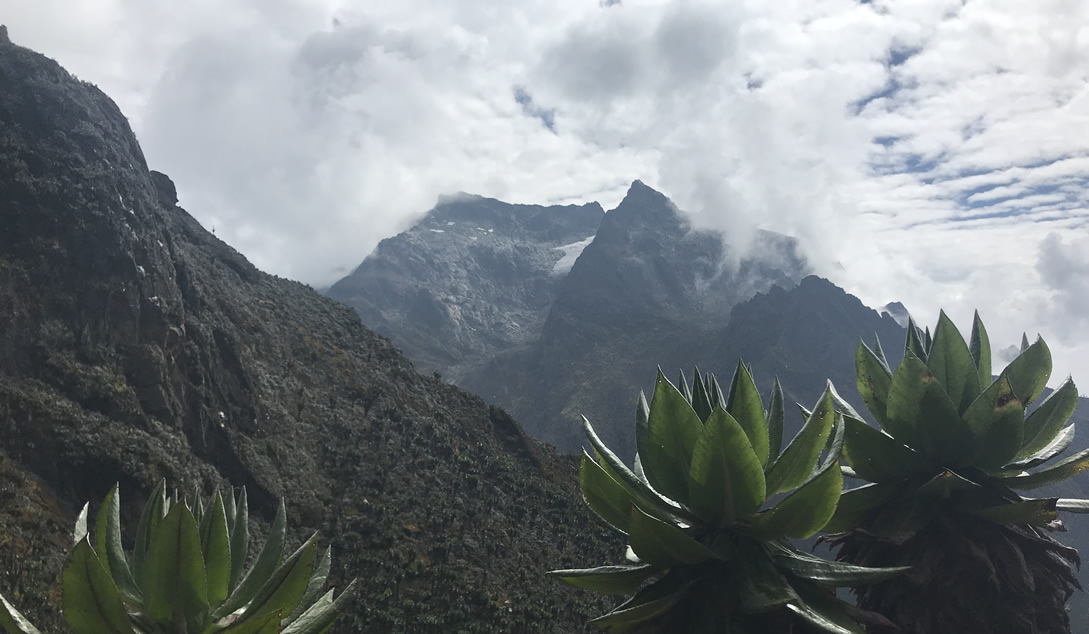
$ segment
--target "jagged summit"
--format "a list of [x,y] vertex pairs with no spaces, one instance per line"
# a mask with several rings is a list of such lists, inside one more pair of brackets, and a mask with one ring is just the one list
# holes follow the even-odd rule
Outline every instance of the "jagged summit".
[[502,350],[525,345],[537,338],[561,279],[584,242],[595,235],[605,213],[598,203],[557,206],[515,205],[488,198],[461,194],[444,198],[411,229],[382,241],[352,274],[334,284],[326,294],[355,308],[367,324],[389,337],[423,369],[438,371],[455,382],[465,371]]

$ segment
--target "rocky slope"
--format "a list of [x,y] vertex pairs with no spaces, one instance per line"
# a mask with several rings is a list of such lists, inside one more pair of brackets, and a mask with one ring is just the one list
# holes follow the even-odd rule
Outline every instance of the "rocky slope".
[[605,211],[596,203],[579,206],[551,206],[513,205],[490,199],[463,194],[446,198],[408,231],[382,241],[354,272],[332,286],[325,294],[355,308],[368,326],[390,337],[422,370],[438,371],[456,384],[469,370],[497,353],[532,343],[539,335],[558,286],[581,249],[596,232]]
[[547,568],[613,560],[620,543],[588,515],[576,491],[575,463],[537,445],[505,412],[437,379],[420,376],[390,342],[366,329],[352,310],[299,284],[263,274],[178,207],[170,179],[149,170],[126,120],[113,102],[93,86],[77,80],[51,60],[0,38],[0,359],[0,590],[47,631],[58,631],[59,574],[73,516],[86,498],[97,502],[116,480],[122,485],[123,524],[132,527],[141,502],[160,478],[209,493],[219,482],[248,486],[252,515],[270,520],[277,497],[285,497],[295,540],[316,529],[334,546],[334,584],[359,576],[363,593],[336,631],[397,632],[574,632],[609,602],[556,584],[541,574]]

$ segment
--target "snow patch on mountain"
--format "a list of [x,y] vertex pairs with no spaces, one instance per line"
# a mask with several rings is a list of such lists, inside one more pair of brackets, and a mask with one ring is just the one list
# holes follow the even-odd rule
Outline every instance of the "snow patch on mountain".
[[564,275],[570,271],[578,257],[582,252],[593,240],[595,236],[589,236],[583,240],[553,248],[564,253],[555,264],[552,271],[553,275]]

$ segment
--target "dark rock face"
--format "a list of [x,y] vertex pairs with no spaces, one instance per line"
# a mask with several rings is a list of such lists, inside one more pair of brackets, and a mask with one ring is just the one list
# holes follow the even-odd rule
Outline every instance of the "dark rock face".
[[387,336],[422,369],[437,371],[456,383],[469,370],[500,352],[529,344],[539,336],[546,315],[569,264],[565,256],[594,234],[604,213],[598,204],[547,207],[509,204],[476,196],[447,197],[410,230],[381,242],[377,248],[352,274],[333,285],[326,294],[355,308],[368,326]]
[[352,310],[302,285],[263,274],[178,207],[170,179],[150,172],[126,120],[111,100],[40,54],[0,41],[0,272],[0,590],[47,631],[59,631],[60,567],[76,511],[87,498],[97,503],[115,481],[122,485],[124,526],[133,529],[140,504],[161,477],[184,490],[209,491],[222,481],[248,486],[253,517],[270,519],[278,497],[285,497],[296,540],[316,529],[335,547],[333,584],[357,575],[363,585],[361,598],[337,626],[337,631],[440,632],[582,631],[585,620],[603,610],[608,601],[563,587],[542,575],[543,570],[612,560],[621,543],[589,515],[577,493],[575,463],[535,444],[506,413],[440,381],[420,376],[390,342],[366,329]]
[[164,207],[169,209],[177,205],[178,201],[177,193],[175,185],[171,179],[163,173],[153,170],[149,172],[153,184],[156,190],[160,204]]

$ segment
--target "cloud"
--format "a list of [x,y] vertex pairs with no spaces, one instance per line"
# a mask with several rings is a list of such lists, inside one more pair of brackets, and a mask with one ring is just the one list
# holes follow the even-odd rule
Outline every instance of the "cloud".
[[979,307],[997,347],[1019,343],[1021,330],[1039,331],[1051,342],[1058,372],[1089,377],[1089,331],[1083,322],[1085,244],[1073,238],[1089,224],[1089,93],[1089,4],[1078,0],[804,1],[627,0],[623,2],[435,0],[353,4],[330,0],[151,3],[135,1],[43,0],[18,4],[5,15],[13,40],[41,50],[110,93],[131,119],[152,165],[175,178],[183,205],[266,270],[321,285],[354,267],[382,239],[410,225],[443,194],[461,191],[531,203],[598,201],[610,209],[636,177],[662,190],[690,214],[693,224],[721,231],[735,259],[754,251],[756,227],[797,235],[818,270],[875,307],[899,299],[925,323],[942,307],[965,328]]

